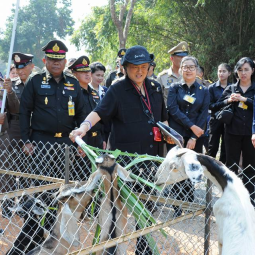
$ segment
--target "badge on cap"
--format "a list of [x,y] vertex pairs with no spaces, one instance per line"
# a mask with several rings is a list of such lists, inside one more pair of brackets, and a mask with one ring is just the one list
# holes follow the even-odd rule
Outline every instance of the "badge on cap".
[[182,49],[183,51],[187,51],[185,44],[184,46],[183,44]]
[[120,54],[120,55],[124,56],[125,55],[125,51],[123,49]]
[[87,65],[87,62],[84,58],[82,62],[83,65]]
[[21,60],[19,56],[17,55],[16,54],[14,59],[16,63],[19,63]]
[[53,46],[52,50],[55,52],[58,52],[59,50],[59,45],[58,47],[57,43]]

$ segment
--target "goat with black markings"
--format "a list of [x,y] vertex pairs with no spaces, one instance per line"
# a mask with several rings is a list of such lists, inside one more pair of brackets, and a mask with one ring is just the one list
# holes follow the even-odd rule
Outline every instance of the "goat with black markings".
[[88,192],[80,191],[79,188],[83,186],[84,182],[81,183],[69,184],[60,187],[59,194],[56,199],[58,202],[58,208],[56,222],[48,239],[40,246],[31,251],[26,255],[49,255],[47,254],[62,255],[67,254],[72,246],[76,247],[80,245],[79,236],[79,229],[77,221],[79,220],[82,213],[87,206],[90,202],[93,196],[92,192]]
[[156,174],[156,184],[161,185],[172,184],[188,178],[194,183],[200,181],[203,174],[215,184],[222,192],[222,196],[216,202],[213,207],[214,214],[215,214],[218,231],[219,251],[221,255],[250,255],[255,253],[255,214],[254,209],[251,203],[249,194],[247,190],[240,179],[222,163],[212,157],[200,154],[188,149],[181,148],[178,145],[169,151],[165,159],[159,168]]
[[[125,230],[127,222],[127,208],[123,204],[120,197],[120,191],[118,187],[117,180],[117,176],[118,176],[125,181],[135,182],[129,176],[129,172],[119,165],[115,160],[114,156],[110,155],[103,155],[96,158],[97,171],[92,174],[87,183],[84,187],[85,192],[90,192],[97,187],[99,181],[102,177],[103,181],[105,195],[102,199],[100,204],[99,219],[99,224],[101,228],[100,238],[100,242],[106,241],[120,236],[125,234]],[[97,255],[104,255],[108,254],[115,255],[122,255],[126,254],[127,246],[123,243],[117,245],[117,247],[112,247],[100,252],[97,252]]]

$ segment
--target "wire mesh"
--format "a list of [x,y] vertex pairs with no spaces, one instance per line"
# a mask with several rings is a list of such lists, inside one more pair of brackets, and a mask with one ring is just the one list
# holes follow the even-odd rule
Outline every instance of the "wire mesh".
[[[92,171],[92,164],[87,156],[83,158],[79,155],[75,146],[69,146],[69,160],[65,162],[65,145],[53,144],[34,144],[34,153],[30,156],[26,156],[21,149],[24,144],[6,141],[1,144],[0,157],[0,196],[1,204],[0,227],[0,254],[26,254],[32,250],[31,254],[91,254],[95,252],[99,254],[129,254],[218,254],[217,234],[215,218],[212,212],[212,206],[221,195],[216,185],[208,186],[206,178],[194,186],[188,180],[172,185],[167,185],[162,190],[154,188],[153,184],[156,172],[163,159],[144,155],[138,155],[117,152],[116,162],[136,175],[151,183],[151,187],[136,179],[132,182],[125,180],[120,172],[115,169],[107,173],[103,172],[97,176]],[[64,185],[65,181],[65,165],[69,163],[69,184]],[[211,221],[208,232],[204,232],[209,220]],[[209,244],[207,251],[204,245],[207,237]],[[206,200],[208,193],[212,194],[212,199]],[[209,213],[209,217],[204,217],[206,208]],[[253,186],[255,180],[247,179]],[[103,154],[101,150],[97,150],[97,154]],[[245,170],[241,173],[245,176]]]

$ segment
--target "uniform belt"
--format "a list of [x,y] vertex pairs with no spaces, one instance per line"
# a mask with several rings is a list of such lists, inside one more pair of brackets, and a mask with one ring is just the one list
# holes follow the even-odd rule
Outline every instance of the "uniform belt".
[[100,131],[95,131],[93,132],[91,131],[86,134],[90,137],[95,137],[99,135],[100,135]]
[[60,133],[54,133],[42,131],[38,131],[34,130],[32,131],[34,132],[47,135],[50,136],[58,138],[64,137],[68,137],[69,135],[69,133],[68,132]]
[[19,120],[19,116],[17,115],[10,115],[10,120]]
[[0,132],[0,136],[2,136],[8,133],[6,132],[8,131],[3,131],[5,132]]

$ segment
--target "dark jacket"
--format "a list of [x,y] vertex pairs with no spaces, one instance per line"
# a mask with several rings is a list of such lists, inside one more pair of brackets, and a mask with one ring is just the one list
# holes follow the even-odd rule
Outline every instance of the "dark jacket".
[[[208,88],[195,82],[190,88],[182,81],[170,85],[169,90],[167,102],[167,107],[169,114],[169,126],[174,129],[184,137],[192,137],[197,138],[190,128],[191,126],[196,125],[202,129],[205,129],[208,113],[209,105],[210,101]],[[184,95],[194,95],[195,99],[194,105],[184,100]]]
[[[65,73],[58,84],[47,70],[40,73],[36,73],[34,76],[30,76],[26,83],[21,99],[20,108],[20,123],[22,140],[25,142],[29,140],[30,124],[30,118],[31,120],[31,130],[36,131],[54,134],[55,133],[64,133],[68,136],[69,133],[85,119],[85,112],[84,103],[80,86],[78,80],[68,73]],[[75,116],[69,116],[68,111],[68,103],[70,99],[75,103]]]
[[227,100],[230,96],[232,94],[231,87],[234,86],[234,89],[235,93],[240,93],[242,96],[247,98],[247,101],[245,103],[248,107],[246,110],[239,107],[239,102],[233,102],[232,104],[234,108],[234,115],[230,124],[226,126],[226,132],[227,132],[234,135],[250,135],[252,134],[252,130],[253,108],[253,103],[255,92],[255,83],[254,81],[250,87],[249,87],[245,93],[244,94],[242,90],[240,87],[239,82],[236,83],[231,85],[226,88],[223,93],[217,105],[218,105],[218,110],[222,107],[226,106],[228,104]]
[[210,101],[209,110],[211,110],[211,116],[214,116],[215,114],[218,110],[214,110],[217,109],[218,109],[218,102],[221,97],[224,90],[224,88],[222,88],[219,81],[216,82],[209,86]]
[[[159,155],[163,145],[163,142],[155,142],[152,130],[152,128],[156,126],[149,118],[144,111],[145,110],[142,104],[141,98],[128,77],[124,77],[126,78],[117,82],[110,87],[102,100],[98,105],[95,110],[103,121],[112,121],[112,132],[110,136],[110,146],[112,150],[118,149],[132,153],[136,152],[140,154]],[[167,114],[160,86],[160,84],[153,80],[146,78],[145,81],[145,85],[147,90],[155,121],[167,121]]]

